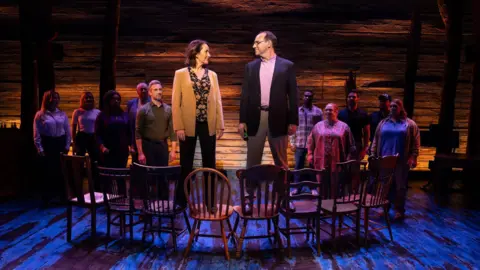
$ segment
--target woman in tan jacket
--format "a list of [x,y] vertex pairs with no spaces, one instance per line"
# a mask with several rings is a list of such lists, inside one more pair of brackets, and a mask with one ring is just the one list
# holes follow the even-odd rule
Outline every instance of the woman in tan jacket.
[[[182,180],[192,171],[197,137],[199,137],[202,156],[202,163],[203,167],[214,168],[216,163],[215,159],[216,139],[220,139],[223,135],[224,127],[223,112],[220,92],[217,74],[207,68],[208,63],[210,56],[209,47],[206,41],[200,40],[193,40],[187,47],[185,55],[185,63],[186,67],[176,71],[173,84],[172,102],[173,122],[173,127],[180,142],[180,162],[182,170]],[[185,203],[185,195],[183,191],[183,181],[180,182],[177,192],[177,197],[181,203]]]

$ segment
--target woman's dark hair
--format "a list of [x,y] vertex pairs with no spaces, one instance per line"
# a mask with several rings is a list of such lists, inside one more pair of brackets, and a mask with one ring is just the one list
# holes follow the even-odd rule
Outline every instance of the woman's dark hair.
[[208,45],[207,41],[202,40],[198,39],[190,42],[185,51],[185,59],[184,64],[187,66],[195,67],[196,65],[196,55],[201,52],[202,46],[203,44]]
[[53,90],[48,90],[50,91],[46,91],[43,96],[41,108],[42,111],[46,111],[50,107],[52,96],[55,95],[57,96],[58,100],[60,100],[60,96],[59,93]]
[[121,115],[119,114],[123,113],[123,109],[121,107],[115,108],[116,107],[111,107],[110,102],[116,94],[117,95],[118,95],[121,102],[121,97],[120,93],[115,90],[108,90],[110,91],[106,92],[103,98],[104,106],[104,112],[108,115]]

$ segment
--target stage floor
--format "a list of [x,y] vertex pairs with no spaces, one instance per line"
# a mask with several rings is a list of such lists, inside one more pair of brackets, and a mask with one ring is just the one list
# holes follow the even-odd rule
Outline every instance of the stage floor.
[[[394,243],[389,243],[387,230],[370,235],[370,248],[356,247],[354,233],[347,233],[341,237],[337,252],[333,252],[327,234],[322,235],[322,253],[320,257],[315,256],[314,242],[305,242],[305,235],[296,235],[292,241],[294,248],[291,260],[282,256],[269,240],[245,240],[242,259],[235,259],[235,247],[229,242],[232,259],[228,261],[224,260],[223,245],[220,240],[201,238],[193,246],[188,259],[184,260],[182,255],[187,242],[187,235],[180,236],[178,243],[179,252],[174,253],[169,235],[156,236],[153,245],[149,235],[145,244],[141,242],[142,225],[135,226],[134,243],[120,239],[118,228],[112,230],[112,239],[105,249],[106,217],[102,209],[98,211],[97,220],[98,241],[94,244],[90,239],[90,216],[86,209],[74,209],[74,215],[73,243],[66,242],[66,210],[61,207],[53,207],[39,210],[37,201],[18,201],[0,204],[0,269],[135,269],[269,269],[421,269],[425,268],[448,269],[474,269],[480,266],[480,258],[477,253],[480,248],[480,211],[462,208],[462,196],[453,196],[450,207],[440,208],[435,205],[432,199],[419,189],[423,182],[413,182],[408,194],[407,211],[408,218],[403,222],[393,224]],[[250,223],[247,235],[265,233],[266,223]],[[218,230],[217,225],[211,227],[205,223],[201,231]],[[238,182],[232,179],[234,188],[238,188]],[[178,218],[178,225],[183,225],[183,218]],[[238,200],[237,192],[233,200]]]

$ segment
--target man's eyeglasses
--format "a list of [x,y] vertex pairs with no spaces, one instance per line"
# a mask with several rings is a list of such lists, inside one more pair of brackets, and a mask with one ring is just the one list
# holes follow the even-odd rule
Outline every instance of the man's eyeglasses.
[[256,46],[257,46],[261,43],[266,41],[264,40],[260,41],[254,41],[253,45]]

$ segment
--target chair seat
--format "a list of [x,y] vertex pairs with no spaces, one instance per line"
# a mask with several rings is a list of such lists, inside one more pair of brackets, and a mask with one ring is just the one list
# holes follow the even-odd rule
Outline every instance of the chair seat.
[[[98,192],[94,192],[94,199],[96,204],[99,204],[104,202],[104,198],[103,193]],[[85,193],[84,196],[84,200],[86,204],[92,204],[91,200],[90,193]],[[70,201],[74,202],[78,202],[78,198],[74,197],[76,198],[72,198]]]
[[[233,213],[234,209],[232,206],[228,206],[228,211],[226,211],[226,206],[224,203],[223,205],[217,204],[214,212],[210,212],[206,206],[196,204],[195,206],[195,210],[191,208],[190,209],[190,216],[195,219],[202,220],[219,220],[228,218]],[[227,215],[224,214],[227,212]],[[220,212],[221,209],[221,214]]]
[[287,209],[283,207],[279,210],[283,213],[285,213],[288,211],[289,213],[296,214],[310,214],[317,213],[317,210],[318,200],[301,200],[297,201],[291,201],[295,209],[293,212],[291,209]]
[[[359,207],[356,205],[352,203],[338,204],[337,202],[337,207],[336,212],[339,213],[347,213],[356,211]],[[322,209],[328,212],[332,213],[333,211],[334,201],[332,200],[323,200],[322,203]]]
[[273,216],[272,213],[272,207],[270,206],[265,209],[265,205],[261,203],[260,208],[260,212],[259,210],[257,206],[258,205],[254,205],[253,210],[246,213],[245,214],[242,210],[242,206],[238,205],[233,207],[234,211],[240,215],[240,217],[245,218],[269,218],[278,215],[278,211],[273,211]]
[[389,204],[389,201],[387,199],[378,201],[379,202],[373,203],[376,201],[375,197],[369,194],[367,194],[365,199],[363,203],[360,205],[363,207],[379,207],[384,205]]

